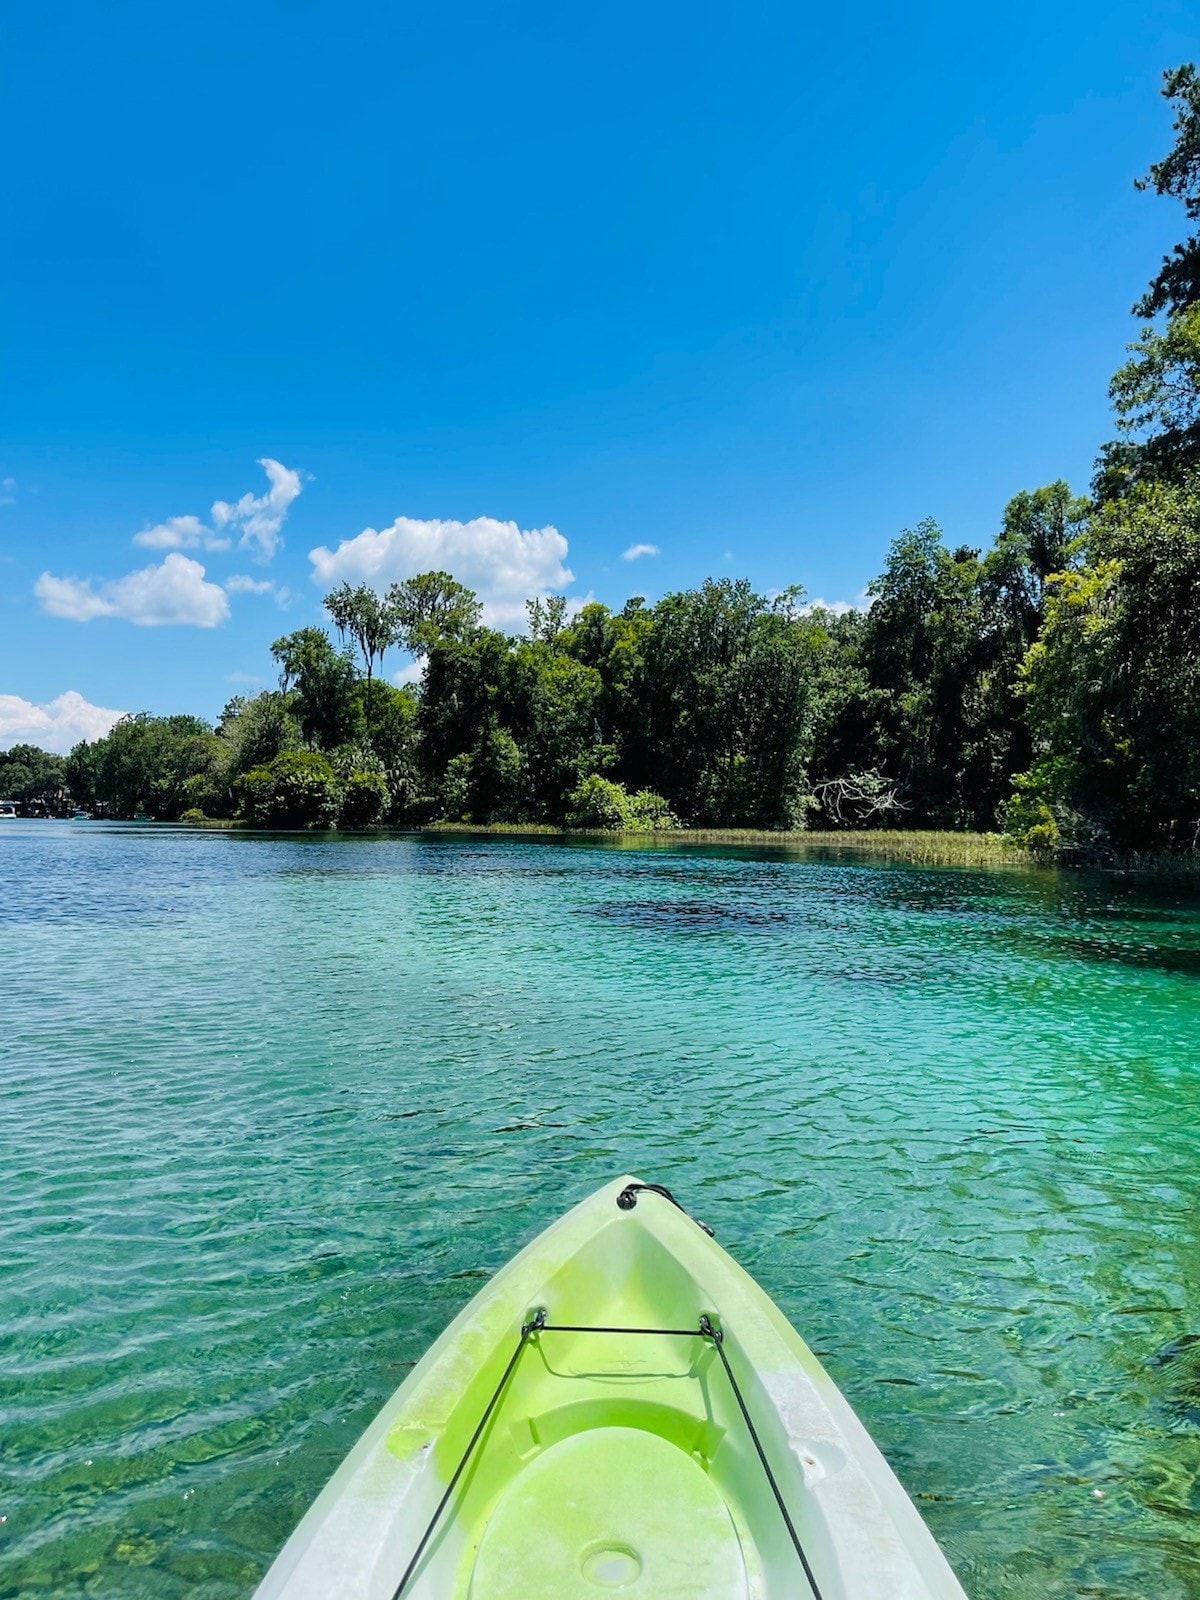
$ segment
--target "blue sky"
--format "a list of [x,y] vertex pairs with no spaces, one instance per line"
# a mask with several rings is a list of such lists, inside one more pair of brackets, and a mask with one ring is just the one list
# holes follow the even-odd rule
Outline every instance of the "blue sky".
[[242,4],[9,7],[0,106],[10,176],[1,241],[0,744],[27,737],[55,748],[104,723],[88,709],[217,712],[228,696],[274,679],[267,647],[279,633],[319,618],[323,582],[445,565],[479,586],[496,621],[513,623],[526,592],[550,586],[616,603],[727,573],[837,601],[858,596],[900,528],[933,515],[953,542],[987,543],[1010,494],[1062,475],[1084,488],[1097,444],[1111,434],[1105,384],[1137,326],[1127,309],[1185,223],[1177,209],[1131,184],[1171,139],[1160,71],[1198,53],[1194,9],[1173,3],[835,8],[752,4],[349,6]]

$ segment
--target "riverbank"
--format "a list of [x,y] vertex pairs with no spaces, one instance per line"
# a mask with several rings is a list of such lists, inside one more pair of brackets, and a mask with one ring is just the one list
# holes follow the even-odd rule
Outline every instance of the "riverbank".
[[[415,828],[360,830],[380,835],[390,832],[458,837],[515,837],[598,840],[639,848],[690,845],[715,846],[780,846],[792,853],[924,865],[959,865],[968,866],[1037,865],[1033,854],[998,834],[926,830],[784,831],[741,829],[674,829],[651,832],[567,829],[546,824],[521,823],[473,824],[442,822]],[[251,832],[263,831],[237,821],[222,819],[189,819],[187,826],[210,830]]]
[[640,847],[690,845],[723,846],[781,846],[791,853],[915,864],[974,865],[1035,865],[1032,853],[996,834],[909,830],[819,831],[780,831],[741,829],[675,829],[648,833],[572,830],[514,825],[471,827],[460,824],[435,824],[418,831],[462,836],[498,834],[608,839]]
[[[797,856],[916,865],[1082,868],[1126,874],[1200,879],[1200,852],[1151,852],[1123,857],[1108,853],[1063,852],[1056,860],[1038,855],[1001,834],[942,830],[809,830],[699,829],[677,828],[643,832],[594,829],[571,829],[548,824],[436,822],[418,826],[339,830],[356,836],[418,835],[475,838],[493,837],[593,841],[639,849],[686,846],[777,847]],[[184,827],[244,833],[280,833],[294,830],[263,829],[237,819],[182,818]]]

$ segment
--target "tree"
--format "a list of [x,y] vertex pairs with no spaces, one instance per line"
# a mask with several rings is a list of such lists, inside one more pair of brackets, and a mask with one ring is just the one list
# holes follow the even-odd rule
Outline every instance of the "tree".
[[841,816],[821,800],[834,792],[828,788],[865,769],[876,772],[883,759],[881,731],[884,725],[885,693],[871,683],[865,660],[866,612],[854,610],[838,615],[825,610],[809,614],[818,629],[818,663],[814,701],[812,750],[809,771],[812,790],[822,808],[822,821],[828,825],[841,826]]
[[78,805],[94,810],[99,806],[96,784],[97,752],[100,742],[79,741],[71,750],[66,760],[65,774],[67,785],[73,799]]
[[140,713],[121,719],[105,738],[72,751],[69,766],[72,782],[87,792],[87,802],[111,816],[127,818],[143,812],[158,820],[174,820],[209,794],[218,772],[223,746],[208,723],[187,714],[159,717]]
[[373,827],[384,819],[390,803],[389,789],[384,774],[375,770],[358,770],[350,773],[346,779],[339,821],[342,827],[355,828]]
[[417,723],[425,785],[432,796],[440,793],[451,762],[472,752],[482,729],[494,720],[494,706],[511,643],[500,632],[480,627],[467,638],[441,637],[431,643],[417,717]]
[[239,778],[237,786],[242,813],[247,820],[260,826],[287,828],[327,828],[337,821],[345,795],[344,783],[326,757],[317,752],[298,750],[281,753],[268,763],[254,767]]
[[388,592],[388,603],[396,620],[396,640],[415,657],[425,657],[433,644],[443,639],[464,639],[479,623],[482,609],[474,592],[454,579],[449,573],[437,570],[415,576],[391,585]]
[[300,727],[294,714],[294,697],[289,691],[264,691],[252,697],[236,696],[228,702],[222,712],[217,731],[220,744],[219,767],[230,786],[236,777],[254,767],[268,763],[282,752],[299,748],[302,742]]
[[530,639],[550,645],[555,643],[563,629],[566,617],[567,599],[564,594],[536,598],[527,602],[528,629]]
[[1043,843],[1106,844],[1122,851],[1200,847],[1200,474],[1199,470],[1180,484],[1143,482],[1098,514],[1089,530],[1087,567],[1064,575],[1051,586],[1044,627],[1025,660],[1023,681],[1035,759],[1018,783],[1008,826],[1019,833],[1039,826]]
[[631,722],[618,734],[619,776],[629,789],[654,789],[685,821],[772,828],[796,825],[807,807],[806,766],[811,743],[819,651],[817,629],[805,615],[774,609],[744,580],[709,580],[698,590],[670,594],[656,605],[638,641],[639,657],[625,699]]
[[598,765],[630,764],[634,746],[645,740],[642,689],[645,645],[654,627],[654,618],[641,597],[633,597],[617,614],[595,601],[584,606],[557,643],[560,649],[599,674],[600,690],[595,706]]
[[[1200,78],[1194,64],[1188,63],[1164,73],[1163,98],[1176,102],[1175,143],[1163,160],[1152,164],[1147,177],[1136,181],[1136,187],[1180,200],[1190,221],[1200,220]],[[1200,233],[1194,233],[1184,242],[1176,244],[1134,309],[1135,314],[1149,319],[1165,311],[1179,311],[1200,300]]]
[[17,744],[0,753],[0,798],[17,802],[44,812],[61,813],[67,809],[68,763],[65,757],[48,752],[30,744]]
[[[1178,483],[1200,460],[1200,233],[1193,233],[1168,255],[1133,311],[1144,319],[1162,318],[1160,326],[1149,320],[1110,384],[1110,392],[1122,438],[1102,448],[1093,487],[1101,500],[1116,498],[1138,482],[1155,479]],[[1188,220],[1200,219],[1200,77],[1191,63],[1165,73],[1163,95],[1176,106],[1174,146],[1136,186],[1181,201]]]
[[468,795],[469,812],[472,820],[487,823],[517,820],[520,814],[522,794],[522,756],[519,746],[509,731],[493,722],[481,731],[471,756]]
[[861,828],[896,820],[906,808],[898,796],[895,785],[875,769],[849,771],[835,778],[823,779],[813,785],[814,798],[827,819],[833,826]]
[[354,700],[355,668],[348,650],[337,651],[324,630],[309,625],[276,640],[271,647],[271,653],[280,667],[281,689],[292,697],[293,711],[308,748],[330,750],[346,742],[356,733]]
[[362,654],[366,673],[367,687],[365,710],[369,737],[371,705],[371,686],[376,662],[381,662],[387,649],[397,642],[400,624],[396,603],[392,596],[382,598],[366,584],[355,587],[344,583],[326,595],[324,603],[341,635],[353,639]]
[[1004,510],[1001,533],[984,559],[981,584],[996,626],[1020,638],[1023,649],[1033,640],[1041,624],[1047,580],[1076,563],[1090,510],[1089,501],[1073,495],[1068,484],[1062,479],[1031,491],[1022,490],[1008,502]]
[[493,701],[494,712],[500,723],[512,733],[522,751],[523,775],[532,819],[561,822],[569,792],[577,785],[582,774],[594,769],[599,741],[598,705],[603,686],[599,671],[558,650],[548,641],[528,639],[514,642],[505,655]]
[[[421,798],[417,724],[417,700],[412,690],[377,681],[372,687],[371,736],[369,749],[360,745],[354,747],[360,752],[352,770],[378,769],[386,781],[388,792],[387,813],[391,821],[401,821],[414,810]],[[366,684],[360,682],[357,688],[358,705],[365,695]],[[356,710],[356,720],[361,726],[366,719]]]
[[937,524],[928,519],[895,539],[883,574],[869,588],[873,600],[864,624],[859,657],[871,694],[874,729],[865,729],[856,766],[875,770],[898,785],[898,795],[920,826],[988,826],[987,810],[999,802],[1003,791],[984,799],[981,817],[977,787],[979,769],[994,765],[985,750],[988,738],[986,711],[989,683],[981,668],[982,615],[979,552],[965,547],[947,550]]
[[1130,348],[1132,357],[1114,374],[1109,392],[1124,438],[1119,444],[1105,447],[1095,483],[1100,498],[1111,498],[1135,482],[1150,479],[1177,481],[1200,460],[1200,306],[1199,302],[1170,313],[1162,330],[1147,326]]
[[488,824],[518,820],[522,815],[523,778],[521,751],[509,731],[490,720],[478,732],[470,749],[462,751],[450,759],[436,787],[439,814],[450,820]]

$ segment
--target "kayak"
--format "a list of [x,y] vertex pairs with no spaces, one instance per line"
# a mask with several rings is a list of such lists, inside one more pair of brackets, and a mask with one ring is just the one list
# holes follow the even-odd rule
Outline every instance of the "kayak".
[[294,1532],[257,1589],[256,1600],[603,1600],[604,1594],[648,1600],[966,1600],[945,1557],[851,1407],[767,1294],[663,1188],[626,1177],[609,1184],[555,1222],[502,1269],[435,1342],[350,1453]]

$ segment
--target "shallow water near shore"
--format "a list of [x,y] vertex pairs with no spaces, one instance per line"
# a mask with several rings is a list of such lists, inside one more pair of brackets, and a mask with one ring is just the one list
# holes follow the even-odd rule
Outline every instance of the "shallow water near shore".
[[93,824],[6,823],[0,839],[0,1595],[220,1600],[243,1598],[370,1417],[448,1320],[518,1246],[603,1181],[626,1170],[669,1185],[776,1298],[860,1413],[976,1600],[1191,1600],[1200,1595],[1200,1341],[1200,917],[1191,887],[1010,869],[913,868],[792,859],[772,850],[621,849],[513,839],[260,837]]

